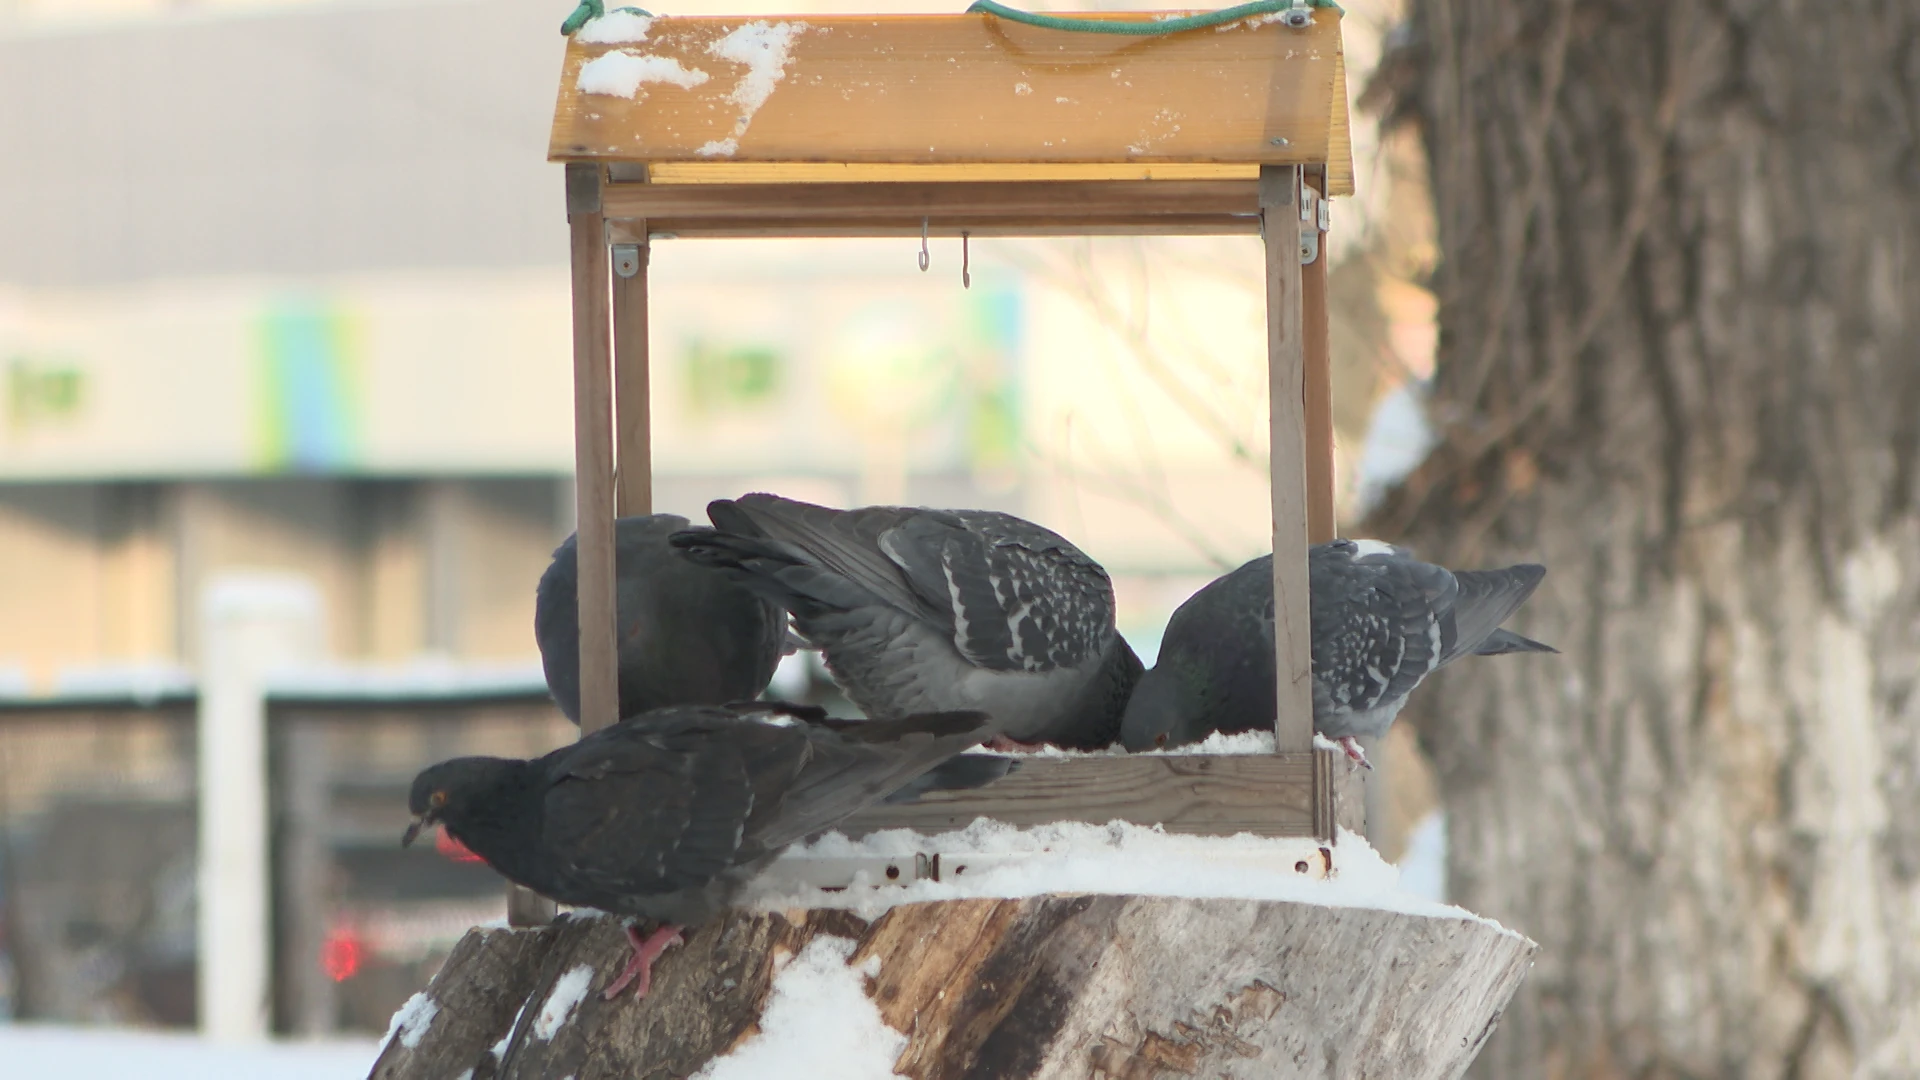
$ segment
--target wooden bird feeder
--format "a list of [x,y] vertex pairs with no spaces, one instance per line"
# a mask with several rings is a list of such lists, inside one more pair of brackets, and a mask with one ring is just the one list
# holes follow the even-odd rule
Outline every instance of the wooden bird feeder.
[[[1189,833],[1252,833],[1332,839],[1337,821],[1357,817],[1360,801],[1335,790],[1352,769],[1311,745],[1306,544],[1333,536],[1323,199],[1351,190],[1338,13],[1294,7],[1289,14],[1142,38],[1027,26],[992,16],[656,19],[639,43],[574,39],[568,47],[550,154],[567,165],[574,304],[583,729],[616,719],[613,515],[649,511],[647,283],[648,244],[659,237],[782,237],[1244,233],[1265,238],[1279,699],[1276,755],[1038,758],[991,787],[875,809],[849,823],[856,832],[896,826],[937,832],[985,816],[1015,824],[1123,819]],[[825,936],[855,950],[881,1023],[906,1037],[892,1068],[903,1076],[1280,1075],[1310,1059],[1334,1076],[1457,1077],[1474,1057],[1531,960],[1533,943],[1481,920],[1279,901],[1076,894],[906,903],[871,921],[845,911],[730,912],[664,957],[646,1002],[579,994],[579,972],[601,986],[627,954],[625,932],[610,920],[571,919],[514,933],[471,930],[409,1013],[417,1027],[383,1047],[372,1080],[419,1080],[456,1075],[595,1078],[692,1074],[762,1030],[780,961]],[[1339,861],[1322,847],[1321,871]]]
[[[1241,234],[1262,236],[1265,248],[1279,712],[1275,755],[1038,759],[981,791],[931,794],[916,805],[876,808],[849,823],[855,833],[896,826],[936,832],[985,816],[1022,826],[1062,820],[1156,822],[1175,832],[1332,837],[1338,822],[1358,827],[1361,799],[1336,792],[1350,768],[1312,746],[1306,546],[1335,536],[1324,235],[1327,197],[1353,191],[1339,10],[1299,10],[1151,37],[1030,26],[992,15],[637,18],[599,20],[567,46],[549,154],[564,164],[571,231],[583,731],[616,720],[613,518],[650,512],[648,273],[650,243],[663,238],[1009,236]],[[1163,17],[1137,13],[1075,16],[1084,19],[1148,21]]]

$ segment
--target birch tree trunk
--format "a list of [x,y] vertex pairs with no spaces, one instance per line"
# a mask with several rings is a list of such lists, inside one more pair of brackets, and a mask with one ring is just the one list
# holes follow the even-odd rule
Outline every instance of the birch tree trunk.
[[1920,415],[1920,4],[1910,0],[1425,0],[1373,90],[1421,130],[1429,153],[1441,251],[1441,343],[1432,414],[1443,430],[1438,451],[1376,514],[1371,529],[1454,566],[1542,560],[1551,573],[1519,625],[1562,648],[1565,657],[1459,665],[1408,710],[1439,770],[1450,829],[1450,900],[1525,929],[1542,945],[1537,965],[1475,1069],[1487,1077],[1920,1077],[1920,530],[1915,477]]

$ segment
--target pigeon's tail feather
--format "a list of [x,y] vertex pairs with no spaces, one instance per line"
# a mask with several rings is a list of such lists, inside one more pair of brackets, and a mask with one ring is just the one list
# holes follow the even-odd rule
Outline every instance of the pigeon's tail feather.
[[815,742],[813,757],[782,800],[781,810],[766,833],[753,838],[769,851],[828,828],[912,782],[935,767],[996,735],[996,726],[988,715],[974,711],[918,714],[897,720],[873,721],[840,729],[834,737]]
[[871,594],[843,576],[817,565],[806,553],[784,542],[707,528],[694,528],[674,534],[669,542],[693,562],[722,572],[753,592],[771,600],[804,620],[875,604],[876,600]]
[[1476,652],[1531,595],[1546,575],[1546,567],[1535,564],[1521,564],[1499,570],[1485,571],[1454,571],[1459,590],[1451,609],[1455,625],[1454,645],[1439,659],[1442,666],[1459,656]]
[[978,736],[978,741],[984,742],[998,732],[995,724],[987,714],[975,710],[921,713],[897,719],[853,721],[838,727],[837,734],[848,742],[868,744],[901,744],[919,737],[945,738]]
[[882,800],[888,804],[913,803],[929,791],[960,791],[977,789],[998,781],[1017,769],[1020,763],[1010,757],[982,754],[962,754],[926,771]]
[[1559,650],[1546,644],[1505,629],[1497,629],[1474,651],[1475,655],[1488,656],[1525,652],[1558,654]]
[[921,613],[925,602],[914,594],[896,562],[883,550],[882,537],[896,526],[911,522],[920,511],[880,506],[843,511],[764,493],[752,493],[735,500],[717,500],[709,504],[708,513],[715,526],[726,532],[759,537],[785,545],[788,550],[804,553],[808,562],[844,579],[886,605],[907,612]]

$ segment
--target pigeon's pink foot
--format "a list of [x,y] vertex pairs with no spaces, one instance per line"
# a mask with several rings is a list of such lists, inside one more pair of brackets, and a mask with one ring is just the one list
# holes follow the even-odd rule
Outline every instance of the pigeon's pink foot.
[[637,983],[636,999],[645,999],[650,989],[652,965],[667,948],[682,943],[680,927],[668,924],[662,926],[644,939],[635,927],[629,926],[626,931],[633,952],[625,968],[603,993],[604,1000],[613,1000],[631,983]]
[[1356,738],[1352,736],[1346,736],[1336,740],[1350,759],[1359,765],[1369,770],[1373,768]]
[[1003,735],[996,735],[984,744],[985,748],[996,752],[1011,753],[1035,753],[1040,751],[1045,747],[1046,743],[1024,743],[1013,740]]

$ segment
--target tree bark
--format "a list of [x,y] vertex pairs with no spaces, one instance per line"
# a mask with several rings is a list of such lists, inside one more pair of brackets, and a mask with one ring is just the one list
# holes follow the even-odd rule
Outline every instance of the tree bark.
[[1909,0],[1802,2],[1747,0],[1435,0],[1414,5],[1409,43],[1385,64],[1376,90],[1421,130],[1428,148],[1440,244],[1440,353],[1430,412],[1442,427],[1438,450],[1376,514],[1371,527],[1451,566],[1541,560],[1551,572],[1518,628],[1560,646],[1565,657],[1458,665],[1409,709],[1438,768],[1449,824],[1451,900],[1528,930],[1543,946],[1536,971],[1477,1068],[1486,1077],[1909,1077],[1920,1075],[1920,527],[1915,508],[1920,408],[1920,279],[1910,262],[1920,227],[1920,5]]
[[[820,934],[857,941],[851,964],[880,963],[867,989],[885,1023],[910,1038],[893,1068],[912,1080],[1152,1080],[1165,1077],[1458,1077],[1494,1029],[1501,1007],[1527,972],[1532,942],[1478,920],[1259,901],[1088,895],[904,904],[870,923],[842,910],[733,915],[695,932],[658,962],[650,996],[604,1001],[599,992],[628,956],[625,935],[615,920],[569,918],[539,931],[472,931],[425,992],[440,1007],[410,1048],[392,1039],[373,1069],[373,1080],[442,1080],[471,1073],[471,1080],[658,1080],[687,1076],[755,1034],[780,962]],[[590,988],[562,1023],[535,1030],[558,981],[582,964],[592,969]]]

